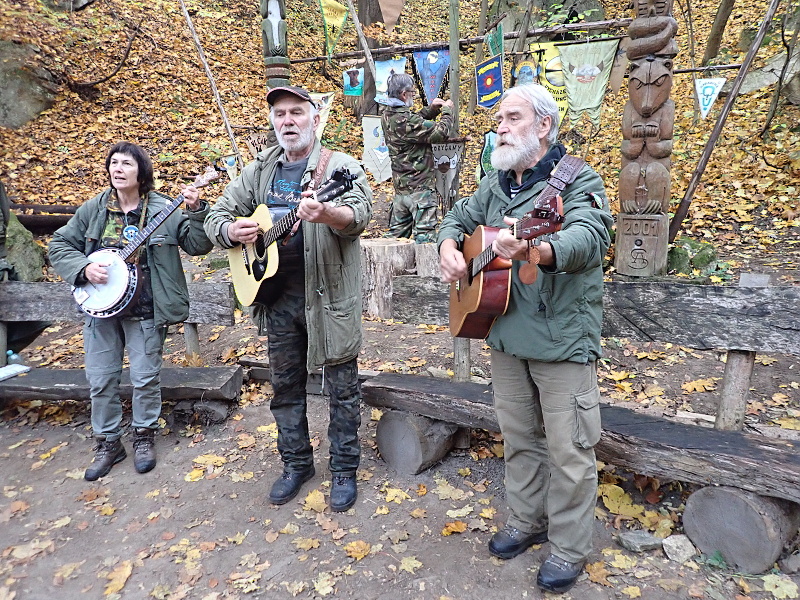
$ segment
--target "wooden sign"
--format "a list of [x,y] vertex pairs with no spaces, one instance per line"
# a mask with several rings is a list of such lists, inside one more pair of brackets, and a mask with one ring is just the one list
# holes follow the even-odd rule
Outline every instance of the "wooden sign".
[[623,275],[645,277],[661,274],[666,271],[667,259],[667,238],[669,222],[667,214],[628,214],[620,213],[617,217],[617,224],[615,264],[617,272]]

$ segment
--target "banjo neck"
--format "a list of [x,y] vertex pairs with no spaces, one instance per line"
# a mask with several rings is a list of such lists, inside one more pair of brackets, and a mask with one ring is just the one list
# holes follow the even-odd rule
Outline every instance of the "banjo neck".
[[123,260],[127,261],[142,245],[153,233],[181,204],[184,200],[184,196],[180,193],[178,197],[168,203],[148,224],[148,225],[138,232],[130,242],[121,250],[120,255]]

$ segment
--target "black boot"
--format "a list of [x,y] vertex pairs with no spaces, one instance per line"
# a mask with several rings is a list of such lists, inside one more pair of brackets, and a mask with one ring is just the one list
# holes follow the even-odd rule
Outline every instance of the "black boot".
[[541,589],[552,592],[561,593],[565,592],[573,586],[584,567],[585,561],[574,563],[565,560],[557,556],[550,554],[540,567],[537,577],[537,584]]
[[88,481],[94,481],[108,474],[115,463],[118,463],[125,459],[127,455],[126,451],[120,439],[112,441],[106,440],[105,436],[96,437],[95,455],[92,463],[85,472],[84,478]]
[[134,464],[135,468],[138,473],[145,473],[151,471],[156,465],[156,456],[154,438],[155,430],[147,428],[136,428],[134,434],[134,439],[133,443],[134,451]]
[[355,476],[343,476],[334,474],[331,487],[330,500],[330,507],[333,512],[342,512],[346,511],[353,506],[357,498],[357,489]]
[[546,530],[538,533],[526,533],[507,525],[492,536],[488,545],[490,553],[498,558],[509,559],[515,557],[524,552],[532,545],[545,543],[548,539]]
[[281,505],[287,503],[298,494],[303,484],[315,476],[315,470],[313,464],[309,469],[302,471],[292,471],[284,470],[283,474],[274,483],[268,496],[270,503]]

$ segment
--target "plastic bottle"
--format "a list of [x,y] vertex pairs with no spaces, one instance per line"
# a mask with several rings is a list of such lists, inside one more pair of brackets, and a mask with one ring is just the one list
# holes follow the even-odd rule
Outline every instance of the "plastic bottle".
[[6,354],[7,354],[7,364],[15,364],[24,365],[25,363],[24,358],[11,350],[8,350]]

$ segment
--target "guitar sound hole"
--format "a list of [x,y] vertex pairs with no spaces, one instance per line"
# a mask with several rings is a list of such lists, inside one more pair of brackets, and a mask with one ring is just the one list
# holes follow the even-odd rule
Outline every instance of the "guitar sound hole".
[[256,256],[259,261],[264,261],[266,258],[266,246],[264,240],[264,232],[261,230],[259,230],[256,240],[254,243],[254,251]]

